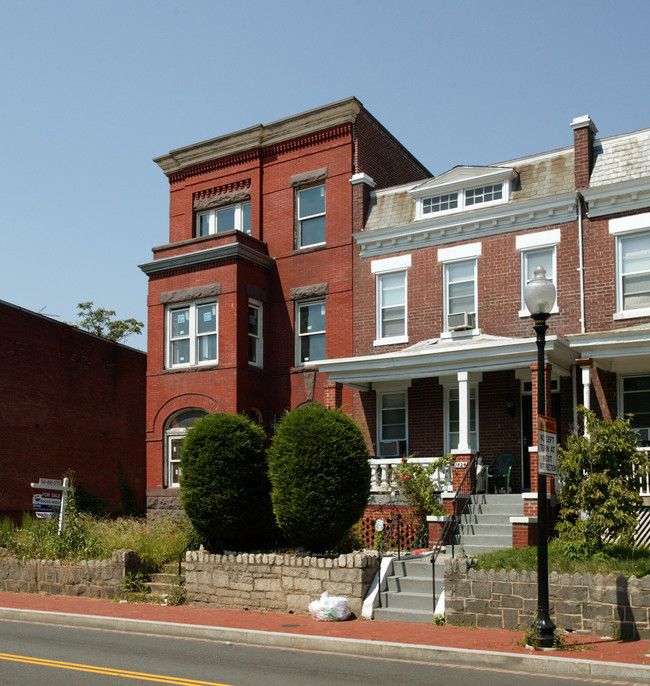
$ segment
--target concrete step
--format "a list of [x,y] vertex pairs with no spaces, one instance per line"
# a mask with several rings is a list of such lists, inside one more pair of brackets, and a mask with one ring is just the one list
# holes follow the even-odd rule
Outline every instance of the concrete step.
[[430,588],[428,595],[420,593],[408,593],[403,591],[394,593],[388,592],[382,592],[381,597],[381,608],[414,611],[428,610],[432,612],[432,594]]
[[[397,593],[401,592],[427,594],[431,595],[432,589],[432,579],[430,574],[428,578],[420,577],[405,577],[391,576],[386,579],[388,591]],[[436,588],[439,590],[444,582],[443,568],[436,566]]]
[[512,538],[512,526],[510,523],[506,524],[462,524],[461,522],[459,528],[464,536],[475,536],[480,537],[488,535],[508,536]]
[[178,583],[174,584],[151,582],[149,582],[146,584],[149,589],[149,592],[153,595],[163,596],[178,588]]
[[173,573],[160,572],[162,573],[154,573],[150,575],[150,582],[157,583],[173,585],[177,585],[179,582],[179,578],[177,573],[171,574]]
[[417,623],[431,624],[433,620],[433,613],[431,609],[427,610],[418,610],[404,611],[386,608],[375,608],[373,616],[373,620],[384,621],[391,621]]

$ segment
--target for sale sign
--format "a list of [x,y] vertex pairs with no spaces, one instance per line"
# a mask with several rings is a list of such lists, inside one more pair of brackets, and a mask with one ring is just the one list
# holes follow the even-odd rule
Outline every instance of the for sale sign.
[[49,492],[45,491],[43,492],[34,494],[32,502],[33,509],[38,512],[59,512],[61,505],[61,492]]
[[552,476],[556,476],[558,471],[557,462],[557,425],[555,420],[549,417],[538,415],[538,473]]

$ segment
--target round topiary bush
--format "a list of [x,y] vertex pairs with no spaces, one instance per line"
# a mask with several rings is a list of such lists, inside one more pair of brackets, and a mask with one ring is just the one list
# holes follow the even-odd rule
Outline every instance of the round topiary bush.
[[367,447],[360,429],[354,420],[339,410],[329,410],[317,403],[299,408],[285,415],[279,425],[269,451],[269,471],[273,509],[279,527],[291,543],[318,552],[332,548],[361,517],[367,504],[370,490],[370,470]]
[[268,537],[274,526],[270,498],[270,485],[267,474],[265,433],[249,419],[240,415],[219,413],[201,417],[188,432],[183,442],[181,454],[180,498],[186,514],[207,547],[213,551],[227,549],[250,550],[269,542]]

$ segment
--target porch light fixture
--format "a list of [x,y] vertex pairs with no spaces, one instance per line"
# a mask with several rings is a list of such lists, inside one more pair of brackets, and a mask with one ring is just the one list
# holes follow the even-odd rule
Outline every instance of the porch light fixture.
[[[556,288],[552,281],[546,278],[546,270],[540,266],[534,270],[535,278],[527,283],[524,294],[525,302],[534,324],[538,354],[537,368],[538,382],[538,395],[537,408],[538,416],[546,415],[545,400],[545,371],[544,359],[545,335],[548,328],[546,322],[555,304],[556,298]],[[532,627],[539,631],[541,649],[550,649],[554,648],[554,636],[555,626],[550,617],[549,610],[548,566],[547,480],[547,475],[538,473],[538,613]]]

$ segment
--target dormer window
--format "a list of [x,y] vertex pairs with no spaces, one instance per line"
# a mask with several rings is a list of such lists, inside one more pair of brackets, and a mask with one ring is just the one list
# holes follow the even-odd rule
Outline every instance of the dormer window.
[[481,206],[488,206],[508,202],[510,198],[511,182],[516,176],[516,172],[509,168],[475,167],[458,167],[411,190],[410,194],[416,198],[417,206],[417,219],[421,219],[469,210],[477,209]]

